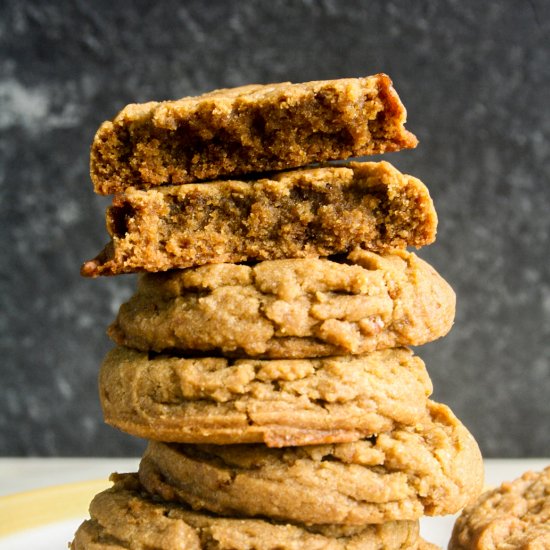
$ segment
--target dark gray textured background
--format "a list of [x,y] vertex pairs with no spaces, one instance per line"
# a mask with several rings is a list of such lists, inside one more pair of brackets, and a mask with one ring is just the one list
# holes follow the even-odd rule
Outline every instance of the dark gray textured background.
[[93,194],[88,174],[89,145],[99,124],[129,102],[168,99],[251,82],[298,81],[389,73],[408,110],[408,128],[421,139],[417,150],[391,154],[387,160],[422,179],[430,188],[440,219],[438,242],[421,252],[453,285],[459,298],[455,326],[448,337],[419,349],[435,384],[435,398],[449,404],[475,435],[486,457],[550,456],[550,165],[550,3],[544,0],[485,2],[474,0],[369,1],[308,0],[148,2],[78,1],[56,2],[3,0],[0,6],[0,455],[128,455],[141,453],[144,443],[102,425],[95,378],[103,355],[111,345],[104,334],[120,303],[132,293],[133,276],[84,281],[79,275],[80,262],[94,256],[107,239],[103,221],[107,200]]

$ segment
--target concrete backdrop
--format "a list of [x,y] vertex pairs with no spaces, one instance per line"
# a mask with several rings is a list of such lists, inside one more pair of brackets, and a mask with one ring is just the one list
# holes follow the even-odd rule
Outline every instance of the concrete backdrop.
[[475,435],[486,457],[550,456],[550,264],[548,260],[550,221],[550,3],[543,0],[484,2],[473,0],[363,1],[308,0],[148,2],[4,0],[0,5],[0,455],[131,455],[141,453],[144,443],[103,425],[97,396],[96,377],[102,357],[110,346],[104,331],[134,287],[134,276],[84,281],[79,275],[80,262],[93,256],[107,240],[103,214],[109,200],[94,195],[88,175],[89,146],[98,125],[129,102],[169,99],[252,82],[296,81],[368,75],[381,71],[389,73],[409,112],[408,128],[421,139],[418,149],[386,157],[398,167],[421,178],[431,190],[440,219],[438,242],[421,252],[449,281],[458,293],[456,324],[448,337],[419,349],[435,384],[435,398],[449,404]]

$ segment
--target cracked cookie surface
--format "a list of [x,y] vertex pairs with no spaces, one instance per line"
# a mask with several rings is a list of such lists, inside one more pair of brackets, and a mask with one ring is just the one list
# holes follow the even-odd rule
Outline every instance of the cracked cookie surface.
[[299,84],[283,83],[264,85],[250,85],[232,89],[217,90],[200,96],[171,101],[128,105],[113,120],[103,123],[96,134],[91,148],[90,171],[95,191],[101,194],[119,193],[128,187],[147,188],[167,183],[178,184],[232,175],[284,169],[330,160],[387,152],[416,146],[418,139],[404,128],[406,112],[388,76],[381,74],[370,77],[311,82]]
[[436,515],[454,513],[477,497],[481,491],[483,474],[481,455],[474,439],[446,406],[430,402],[427,417],[413,428],[400,428],[357,442],[272,449],[260,444],[224,446],[169,444],[151,441],[140,463],[139,474],[141,482],[147,490],[165,500],[185,502],[196,509],[205,509],[215,513],[253,517],[269,517],[277,520],[316,524],[327,523],[353,525],[401,520],[416,520],[425,514]]
[[329,525],[315,526],[281,523],[267,519],[247,519],[215,516],[207,513],[198,513],[184,506],[160,501],[149,496],[140,485],[135,474],[115,474],[111,477],[115,482],[113,487],[95,496],[90,506],[90,519],[81,524],[71,545],[72,550],[119,550],[123,549],[144,550],[159,548],[167,550],[303,550],[423,550],[430,547],[419,537],[417,521],[404,521],[354,527]]
[[358,249],[349,255],[346,264],[322,258],[266,261],[255,265],[218,264],[187,270],[141,276],[137,293],[122,307],[108,333],[117,344],[144,351],[190,350],[217,351],[225,355],[295,358],[367,353],[379,349],[423,344],[445,335],[452,326],[455,310],[455,295],[452,289],[432,267],[412,253],[402,251],[381,255]]
[[150,357],[145,353],[125,348],[115,348],[107,356],[102,366],[99,379],[100,398],[106,422],[134,436],[168,442],[229,444],[262,442],[271,447],[353,441],[374,434],[391,430],[397,425],[414,425],[423,419],[432,385],[423,362],[408,349],[389,349],[361,356],[347,356],[316,359],[281,359],[277,360],[208,358],[182,358],[165,355]]
[[507,550],[518,549],[541,550],[550,548],[550,466],[540,472],[526,472],[519,478],[513,481],[503,483],[500,487],[487,491],[480,496],[478,500],[465,509],[457,519],[449,546],[449,550]]
[[114,197],[112,205],[107,209],[107,228],[112,240],[97,257],[83,264],[81,272],[84,276],[115,275],[119,273],[142,271],[152,272],[215,263],[257,261],[286,258],[308,258],[347,253],[357,246],[376,251],[412,246],[419,247],[433,242],[436,234],[437,218],[433,203],[425,185],[414,177],[402,174],[387,162],[353,162],[346,165],[304,169],[274,174],[267,178],[251,181],[225,181],[161,187],[147,191],[131,189]]

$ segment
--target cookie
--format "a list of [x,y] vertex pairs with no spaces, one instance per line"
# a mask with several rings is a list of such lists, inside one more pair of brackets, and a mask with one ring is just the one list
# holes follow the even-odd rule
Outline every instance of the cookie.
[[478,500],[465,509],[456,521],[448,550],[507,550],[520,549],[541,550],[550,548],[550,466],[540,472],[527,472],[514,481],[503,483],[500,487],[483,493]]
[[277,360],[208,358],[182,358],[164,355],[152,357],[145,353],[125,348],[115,348],[107,356],[102,366],[99,379],[100,398],[106,422],[132,435],[167,442],[228,444],[261,442],[273,447],[353,441],[394,428],[397,424],[416,425],[425,415],[427,398],[431,392],[432,386],[423,362],[408,349],[382,350],[368,355],[335,357],[316,359],[281,359]]
[[265,519],[229,518],[194,512],[185,506],[168,503],[151,498],[140,485],[136,475],[131,474],[115,475],[111,476],[115,483],[113,487],[95,496],[90,505],[90,520],[86,520],[78,529],[71,546],[73,550],[127,549],[146,550],[154,548],[196,550],[361,550],[424,549],[424,543],[418,535],[418,521],[389,522],[385,524],[350,527],[329,525],[315,526],[285,524]]
[[84,276],[113,275],[127,272],[144,271],[155,272],[214,263],[254,261],[325,256],[348,252],[356,246],[377,251],[429,244],[435,240],[437,219],[433,204],[426,186],[414,177],[402,174],[387,162],[373,163],[351,163],[347,165],[304,169],[276,174],[270,177],[252,181],[226,181],[163,187],[148,191],[130,189],[116,196],[107,211],[107,227],[111,240],[99,255],[82,266],[81,272]]
[[90,165],[95,191],[101,194],[119,193],[128,187],[145,188],[167,183],[176,184],[213,179],[224,176],[285,169],[323,161],[387,152],[416,146],[418,139],[404,128],[406,112],[388,76],[380,74],[372,77],[311,82],[300,84],[285,83],[264,85],[250,85],[232,89],[219,90],[196,97],[187,97],[180,100],[127,105],[113,120],[101,124],[92,144]]
[[358,442],[273,449],[260,444],[223,446],[171,444],[150,441],[139,467],[140,480],[147,491],[167,501],[182,501],[196,509],[204,509],[217,514],[247,517],[269,517],[276,520],[313,524],[359,525],[400,520],[416,520],[424,514],[433,515],[454,513],[479,495],[482,484],[482,460],[477,444],[467,430],[444,405],[429,403],[429,415],[415,427],[399,428]]
[[451,329],[455,312],[455,295],[452,289],[432,267],[412,253],[398,251],[384,256],[358,249],[341,262],[324,259],[300,259],[267,261],[252,265],[221,264],[159,274],[147,274],[140,278],[137,293],[122,307],[108,333],[115,343],[143,351],[163,352],[167,350],[220,352],[225,355],[297,358],[366,353],[379,349],[411,345],[420,345],[445,335]]

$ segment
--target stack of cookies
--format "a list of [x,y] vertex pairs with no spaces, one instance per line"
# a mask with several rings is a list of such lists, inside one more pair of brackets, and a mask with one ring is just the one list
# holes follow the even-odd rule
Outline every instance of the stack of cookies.
[[370,77],[298,84],[253,85],[170,102],[131,105],[100,127],[91,150],[91,174],[97,193],[115,195],[106,215],[111,242],[81,269],[85,277],[140,272],[137,293],[122,307],[108,334],[118,346],[107,355],[100,372],[100,397],[106,422],[126,432],[150,440],[137,474],[113,475],[114,487],[93,498],[88,519],[77,530],[72,548],[338,549],[429,548],[417,533],[420,516],[455,513],[479,494],[482,483],[482,461],[474,439],[446,406],[429,400],[432,388],[424,363],[406,346],[418,346],[447,334],[454,320],[455,293],[433,268],[405,248],[427,245],[435,240],[437,217],[427,188],[416,178],[403,174],[386,162],[326,162],[414,147],[417,139],[404,128],[406,113],[386,74]]

